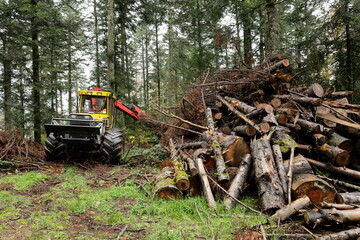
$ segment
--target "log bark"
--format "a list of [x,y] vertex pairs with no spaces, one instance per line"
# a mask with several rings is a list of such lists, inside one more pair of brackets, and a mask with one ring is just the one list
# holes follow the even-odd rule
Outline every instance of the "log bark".
[[255,128],[257,132],[259,132],[261,135],[262,133],[259,127],[252,121],[243,114],[237,110],[223,98],[219,95],[216,95],[217,99],[221,101],[222,103],[228,107],[228,109],[234,113],[240,118],[251,126]]
[[344,126],[350,127],[355,129],[360,130],[360,124],[352,123],[349,122],[338,118],[331,114],[327,114],[325,115],[319,114],[318,117],[326,120],[331,121]]
[[203,187],[203,191],[205,195],[208,205],[211,209],[216,209],[216,203],[212,192],[211,189],[206,171],[205,170],[202,158],[199,156],[201,152],[205,151],[201,149],[200,150],[196,150],[194,153],[195,163],[196,167],[197,167],[201,182]]
[[286,101],[290,99],[298,103],[303,104],[315,106],[319,106],[321,105],[323,101],[321,98],[307,97],[303,96],[289,95],[273,95],[274,98],[278,98],[284,101]]
[[351,151],[353,150],[354,145],[353,141],[335,132],[331,135],[331,136],[328,142],[328,144],[339,148],[350,152]]
[[171,162],[175,171],[174,175],[176,184],[179,190],[187,190],[190,186],[189,176],[188,175],[185,170],[184,163],[178,158],[176,149],[174,144],[171,138],[170,137],[169,144],[169,145],[171,153]]
[[358,237],[360,234],[360,228],[355,228],[353,229],[347,230],[335,233],[325,235],[318,237],[318,240],[335,240],[333,239],[340,240],[345,240],[350,239],[356,237]]
[[337,202],[343,204],[360,204],[360,192],[350,192],[348,193],[338,193],[336,197]]
[[324,135],[319,133],[315,133],[314,135],[313,133],[313,137],[314,143],[315,145],[320,146],[324,145],[327,141],[327,137]]
[[255,135],[256,133],[256,129],[248,125],[240,125],[242,126],[238,126],[234,128],[233,129],[233,130],[237,135],[242,136],[251,137]]
[[349,152],[344,150],[337,147],[332,146],[328,144],[323,144],[323,145],[319,147],[315,147],[315,150],[319,153],[320,153],[323,159],[323,161],[328,161],[338,166],[347,166],[350,162],[350,160],[351,156]]
[[180,149],[179,153],[182,159],[186,160],[186,161],[188,164],[188,166],[191,176],[194,176],[198,174],[197,168],[196,168],[194,160],[185,152],[181,150]]
[[284,195],[281,184],[279,178],[275,169],[273,156],[269,140],[265,139],[260,139],[253,142],[251,146],[251,150],[255,172],[255,178],[257,185],[258,191],[258,195],[260,199],[261,205],[261,209],[266,212],[270,212],[276,209],[282,208],[285,202],[284,199]]
[[310,131],[310,132],[317,133],[323,132],[324,127],[320,124],[309,121],[302,119],[298,119],[295,123],[300,125],[301,127]]
[[350,96],[354,94],[356,92],[354,91],[340,91],[338,92],[333,92],[326,96],[328,98],[345,98]]
[[276,167],[279,177],[284,194],[284,196],[287,200],[288,192],[288,185],[286,179],[286,174],[284,166],[283,158],[280,147],[278,144],[273,144],[275,145],[272,145],[273,154],[276,166]]
[[160,198],[167,200],[178,199],[182,197],[182,193],[181,192],[177,187],[174,176],[174,169],[168,166],[163,168],[156,178],[155,183],[155,197]]
[[229,193],[233,198],[226,196],[224,200],[224,204],[227,209],[231,209],[234,205],[235,203],[233,199],[234,198],[238,198],[243,189],[243,186],[247,179],[252,163],[251,155],[250,154],[246,154],[243,159],[237,171],[236,175],[231,184],[228,191]]
[[339,174],[343,176],[358,180],[360,180],[360,171],[358,171],[344,167],[337,167],[330,164],[323,163],[312,159],[306,158],[307,161],[313,166],[321,170],[326,171],[333,173]]
[[[294,159],[293,168],[293,179],[291,187],[291,190],[294,198],[299,198],[305,195],[309,197],[312,202],[318,205],[322,202],[326,202],[330,203],[334,202],[336,191],[334,187],[323,180],[314,175],[313,171],[311,167],[306,158],[301,155],[297,155]],[[289,161],[285,161],[284,165],[286,171],[288,169]]]
[[195,163],[197,167],[201,181],[203,187],[203,191],[207,200],[208,206],[212,209],[216,209],[216,203],[212,193],[211,189],[203,163],[201,158],[196,158],[195,161]]
[[356,206],[352,205],[344,204],[334,203],[330,203],[322,202],[320,205],[321,208],[325,208],[330,209],[335,208],[339,210],[349,210],[357,208]]
[[225,97],[226,100],[232,104],[232,105],[243,113],[246,114],[251,113],[251,112],[256,110],[256,108],[234,98],[229,97]]
[[317,212],[313,210],[309,210],[305,212],[304,217],[305,220],[308,225],[313,224],[315,224],[325,222],[334,222],[338,224],[341,223],[356,222],[360,221],[360,208],[353,209],[349,210],[338,210],[334,208],[332,209],[323,209]]
[[210,108],[206,108],[206,115],[208,123],[208,126],[211,132],[212,138],[212,145],[214,152],[215,156],[214,157],[216,162],[218,177],[219,182],[225,182],[229,180],[229,176],[226,172],[225,162],[223,157],[222,154],[221,146],[220,146],[218,133],[215,129],[213,120],[212,116],[212,112]]
[[278,219],[281,221],[283,221],[287,219],[294,214],[298,212],[300,211],[298,210],[304,209],[310,206],[311,206],[311,202],[308,196],[304,196],[294,201],[282,208],[277,211],[275,211],[277,212],[270,217],[273,219]]

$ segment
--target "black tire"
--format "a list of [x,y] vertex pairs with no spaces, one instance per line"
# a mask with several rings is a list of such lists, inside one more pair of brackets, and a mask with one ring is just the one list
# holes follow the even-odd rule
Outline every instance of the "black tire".
[[56,139],[52,132],[47,138],[45,144],[44,151],[45,149],[45,160],[48,161],[58,161],[64,159],[66,155],[66,148],[65,144],[57,140]]
[[115,128],[113,128],[106,131],[103,138],[102,147],[103,152],[108,161],[109,162],[113,164],[119,164],[122,158],[122,157],[124,150],[124,146],[123,131],[119,129]]

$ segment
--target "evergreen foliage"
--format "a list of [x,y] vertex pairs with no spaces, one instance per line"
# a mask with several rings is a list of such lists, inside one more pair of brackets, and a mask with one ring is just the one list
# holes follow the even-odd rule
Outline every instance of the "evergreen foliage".
[[[0,2],[0,66],[1,80],[0,113],[1,125],[5,128],[19,127],[24,134],[34,136],[38,142],[43,131],[42,125],[55,116],[62,116],[76,109],[76,91],[91,85],[96,85],[105,89],[113,88],[115,94],[125,102],[137,104],[148,111],[153,104],[164,106],[172,106],[177,104],[183,93],[196,79],[201,74],[221,68],[250,67],[277,53],[281,53],[290,58],[296,75],[295,84],[319,82],[325,87],[333,87],[337,90],[352,90],[359,91],[360,53],[360,2],[353,0],[334,0],[330,2],[322,0],[253,0],[237,0],[215,1],[193,0],[186,1],[178,0],[138,0],[114,1],[114,74],[113,85],[109,86],[108,65],[108,0],[71,1],[67,0],[50,1],[40,0],[6,0]],[[356,94],[351,101],[355,103],[360,103],[360,95]],[[120,122],[124,124],[127,119],[122,117]]]

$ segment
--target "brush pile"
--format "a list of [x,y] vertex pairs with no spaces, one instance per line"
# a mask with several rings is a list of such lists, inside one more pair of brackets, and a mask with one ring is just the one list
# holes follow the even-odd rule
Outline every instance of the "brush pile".
[[[163,135],[163,142],[169,145],[171,157],[160,165],[161,171],[156,180],[155,196],[167,199],[181,198],[184,193],[190,195],[205,194],[210,208],[216,208],[215,199],[221,200],[229,210],[236,204],[246,188],[253,186],[257,189],[261,212],[273,214],[273,218],[283,221],[292,215],[301,212],[308,224],[316,225],[323,222],[334,222],[339,223],[360,221],[360,186],[356,185],[360,179],[360,105],[350,104],[347,99],[354,93],[350,91],[337,92],[332,89],[326,90],[319,84],[315,83],[309,86],[291,86],[293,76],[289,61],[280,55],[253,68],[225,70],[205,74],[198,79],[192,90],[188,91],[181,101],[178,115],[171,114],[161,109],[155,110],[176,120]],[[341,181],[316,175],[320,172],[347,180]]]
[[5,130],[0,131],[0,171],[5,172],[17,170],[31,170],[38,169],[45,165],[43,161],[43,146],[29,139],[24,138],[20,132],[16,129],[15,129],[5,131]]

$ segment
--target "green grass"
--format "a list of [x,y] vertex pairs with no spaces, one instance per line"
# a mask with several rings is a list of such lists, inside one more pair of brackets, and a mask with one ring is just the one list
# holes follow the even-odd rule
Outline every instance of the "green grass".
[[[19,233],[29,239],[116,239],[117,235],[124,225],[128,225],[129,229],[142,229],[141,239],[172,239],[210,239],[216,235],[221,236],[221,240],[232,239],[234,234],[245,226],[252,226],[265,222],[264,218],[248,211],[241,205],[228,212],[221,203],[217,203],[218,207],[216,211],[209,209],[204,197],[190,197],[179,200],[167,201],[149,198],[136,183],[136,174],[118,186],[114,185],[89,185],[88,182],[98,179],[95,171],[81,171],[74,167],[66,167],[64,172],[54,175],[32,172],[0,176],[0,184],[12,184],[15,190],[0,191],[0,231],[15,236]],[[53,180],[59,183],[50,188],[48,192],[34,196],[25,193],[35,184],[46,179]],[[126,231],[122,237],[137,238],[136,231]],[[242,200],[247,204],[252,206],[256,204],[254,199],[247,198]],[[151,193],[152,183],[148,182],[144,187]],[[141,173],[144,169],[129,169],[129,172]],[[76,229],[73,223],[74,219],[78,221],[84,219],[82,223],[77,222]],[[116,166],[108,172],[111,173],[116,172]],[[93,225],[92,229],[88,228],[89,220]],[[113,233],[107,230],[114,228]],[[20,196],[16,191],[22,191]],[[245,218],[240,217],[247,214]],[[85,231],[85,235],[80,233]]]
[[8,183],[12,184],[15,190],[22,191],[28,190],[29,188],[37,183],[42,181],[48,179],[48,176],[42,173],[36,173],[38,172],[28,172],[20,174],[12,174],[0,180],[0,184],[6,184]]

